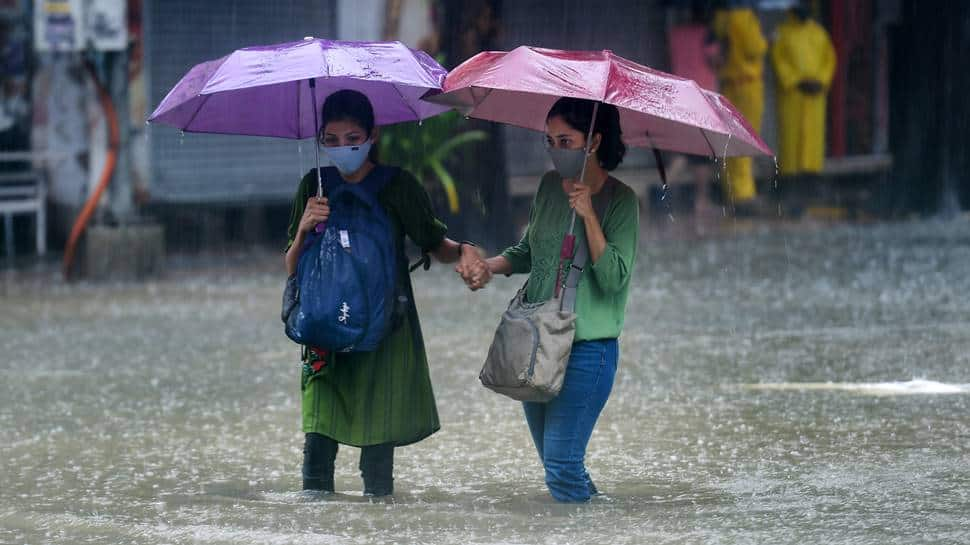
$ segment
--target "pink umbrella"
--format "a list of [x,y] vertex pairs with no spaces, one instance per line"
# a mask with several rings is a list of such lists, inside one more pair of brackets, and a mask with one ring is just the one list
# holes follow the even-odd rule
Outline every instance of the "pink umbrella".
[[703,89],[692,81],[643,66],[618,56],[611,51],[570,51],[521,46],[509,52],[482,52],[452,70],[445,80],[442,93],[426,95],[425,100],[453,107],[468,116],[543,131],[549,108],[561,97],[573,97],[611,104],[618,107],[622,131],[627,144],[708,156],[774,155],[770,149],[724,96]]
[[[660,72],[615,55],[612,51],[570,51],[521,46],[509,52],[482,52],[448,73],[441,93],[426,95],[425,100],[453,107],[468,116],[544,131],[548,112],[560,97],[571,97],[594,101],[593,119],[600,102],[617,106],[624,139],[628,145],[653,147],[665,191],[666,176],[658,149],[713,156],[773,155],[771,151],[732,105],[722,96],[705,90],[691,80]],[[562,245],[556,285],[557,297],[562,286],[564,263],[575,255],[575,211]],[[579,179],[584,179],[585,165]]]

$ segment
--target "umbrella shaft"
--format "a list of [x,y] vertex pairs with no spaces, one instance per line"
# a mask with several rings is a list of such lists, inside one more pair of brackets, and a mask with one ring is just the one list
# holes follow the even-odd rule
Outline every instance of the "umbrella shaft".
[[[581,184],[585,184],[585,174],[588,162],[588,157],[590,150],[592,137],[594,133],[595,124],[598,111],[599,101],[595,101],[592,115],[584,149],[584,160],[579,179]],[[572,234],[574,231],[576,220],[576,213],[574,208],[571,215],[570,225],[568,233]]]
[[316,162],[317,167],[316,169],[318,185],[317,197],[323,197],[322,177],[320,170],[320,158],[319,143],[317,138],[315,138],[314,146],[315,150]]
[[313,136],[316,164],[316,173],[318,185],[317,197],[323,197],[322,177],[320,163],[320,148],[319,135],[320,131],[316,97],[316,83],[315,78],[308,79],[311,92],[311,101],[313,108],[314,125],[315,131]]

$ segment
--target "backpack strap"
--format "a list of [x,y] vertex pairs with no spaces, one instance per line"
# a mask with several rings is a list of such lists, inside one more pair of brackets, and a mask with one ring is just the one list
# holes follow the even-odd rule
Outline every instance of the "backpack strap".
[[[400,168],[395,166],[375,165],[372,175],[368,175],[359,185],[372,193],[376,196],[391,180],[395,178],[400,170]],[[331,166],[321,167],[321,174],[324,191],[324,196],[327,196],[334,188],[348,182],[345,182],[336,167]]]
[[320,176],[322,187],[322,196],[327,197],[334,188],[329,180],[341,180],[339,173],[335,167],[329,166],[327,167],[318,167],[320,171]]
[[387,184],[398,175],[400,168],[395,166],[375,165],[373,175],[370,175],[361,182],[361,186],[364,187],[376,197]]
[[335,167],[324,167],[323,172],[323,180],[339,180],[335,183],[331,182],[329,188],[326,192],[332,201],[347,193],[351,194],[371,208],[380,211],[382,215],[387,215],[379,200],[379,193],[394,177],[399,169],[395,167],[386,167],[378,164],[367,177],[358,183],[349,183],[342,179]]
[[[585,244],[578,245],[566,278],[561,305],[562,310],[568,312],[575,312],[576,297],[579,281],[589,257],[588,238]],[[593,206],[602,227],[605,217],[615,192],[617,181],[609,176],[600,191],[592,197]]]
[[431,263],[431,256],[427,253],[422,253],[421,257],[414,263],[409,265],[409,273],[413,273],[416,269],[422,268],[426,271],[430,269]]
[[[392,180],[399,175],[401,168],[396,166],[388,166],[380,165],[376,167],[380,169],[378,175],[366,181],[369,185],[368,189],[372,191],[375,195]],[[431,263],[431,258],[429,254],[422,251],[421,257],[414,263],[407,266],[410,274],[420,268],[426,271],[430,269]],[[401,252],[400,259],[407,263],[408,261],[407,255]]]

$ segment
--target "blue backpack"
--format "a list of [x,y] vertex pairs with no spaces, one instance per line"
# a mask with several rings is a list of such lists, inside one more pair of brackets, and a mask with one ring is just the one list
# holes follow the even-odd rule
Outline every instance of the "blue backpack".
[[337,352],[365,352],[375,350],[390,331],[395,308],[397,262],[399,258],[393,238],[390,220],[377,198],[378,193],[392,179],[397,169],[378,165],[362,182],[354,184],[344,182],[334,167],[324,168],[322,174],[332,187],[328,196],[331,212],[322,233],[312,232],[302,250],[296,274],[290,277],[284,297],[283,319],[287,336],[296,343]]

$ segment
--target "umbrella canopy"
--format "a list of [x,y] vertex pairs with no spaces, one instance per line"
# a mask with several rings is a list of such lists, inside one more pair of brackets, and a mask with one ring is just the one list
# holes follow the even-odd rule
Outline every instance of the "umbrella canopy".
[[547,112],[560,97],[573,97],[611,104],[618,108],[624,139],[627,144],[709,156],[773,155],[771,151],[724,96],[704,90],[693,81],[648,68],[616,55],[611,51],[570,51],[521,46],[509,52],[483,52],[466,61],[447,75],[442,93],[431,92],[425,99],[434,103],[452,106],[468,116],[544,131]]
[[383,125],[424,119],[443,112],[449,108],[419,100],[425,93],[441,90],[447,71],[425,53],[411,49],[399,42],[354,42],[307,38],[301,41],[240,49],[224,57],[196,65],[176,84],[149,118],[149,122],[171,125],[187,132],[215,133],[294,138],[315,137],[318,121],[314,116],[328,95],[343,89],[357,90],[366,95],[374,107],[376,124]]

